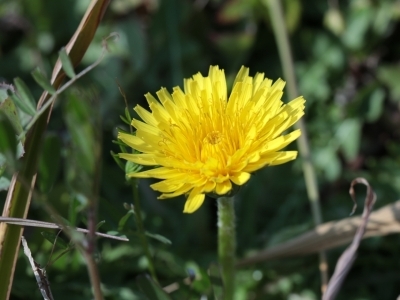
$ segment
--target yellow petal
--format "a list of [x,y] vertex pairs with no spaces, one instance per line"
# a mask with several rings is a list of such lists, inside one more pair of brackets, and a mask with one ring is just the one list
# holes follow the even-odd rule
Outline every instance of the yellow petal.
[[176,192],[170,193],[166,193],[159,196],[158,199],[165,199],[179,196],[186,193],[187,192],[194,187],[190,184],[184,184],[184,185],[175,191]]
[[145,174],[149,177],[157,178],[162,179],[166,179],[175,178],[179,176],[180,176],[181,173],[177,173],[176,170],[169,168],[163,167],[159,167],[161,168],[156,168],[149,170],[141,172],[139,173]]
[[278,152],[282,154],[270,164],[272,166],[282,164],[290,161],[296,159],[298,152],[296,151],[286,151],[282,152]]
[[208,193],[212,192],[215,188],[216,184],[214,181],[210,181],[206,183],[203,189],[203,192]]
[[145,94],[145,97],[150,107],[152,104],[156,105],[160,105],[159,101],[155,100],[157,99],[155,98],[149,93]]
[[134,135],[120,132],[118,134],[118,139],[119,139],[126,144],[132,148],[140,152],[147,152],[151,151],[152,148],[151,145],[147,144],[141,139]]
[[282,164],[291,160],[295,159],[297,155],[297,151],[283,151],[281,152],[276,152],[262,156],[260,160],[255,163],[247,165],[242,171],[249,172],[249,173],[257,170],[269,165],[269,166]]
[[250,173],[246,172],[241,172],[230,176],[231,181],[237,185],[242,185],[244,184],[250,179],[251,175]]
[[247,76],[248,78],[249,72],[249,68],[247,68],[243,66],[242,66],[239,71],[235,79],[233,86],[234,86],[239,82],[245,81],[244,80]]
[[119,153],[118,156],[123,159],[134,162],[134,163],[142,165],[152,166],[157,164],[154,158],[155,158],[153,154],[135,154],[123,153]]
[[224,182],[218,183],[217,182],[215,190],[218,195],[223,195],[227,193],[232,189],[232,185],[230,180],[225,180]]
[[159,130],[157,127],[150,125],[147,124],[138,120],[134,119],[133,119],[131,123],[131,125],[137,129],[138,131],[141,130],[145,132],[149,133],[155,136],[158,136],[159,132]]
[[164,180],[162,181],[161,181],[151,185],[150,186],[153,190],[158,191],[164,193],[171,193],[181,188],[184,184],[183,182],[177,183],[171,183],[167,181],[169,180]]
[[194,188],[189,195],[184,207],[184,213],[192,213],[198,209],[203,203],[205,198],[205,195],[203,194],[199,194],[199,188]]
[[134,109],[137,113],[142,119],[144,122],[148,124],[153,126],[157,126],[158,122],[157,121],[151,113],[139,105],[137,105]]
[[301,133],[300,129],[298,129],[285,136],[281,136],[275,139],[264,144],[263,148],[263,152],[271,152],[279,150],[285,147],[293,141],[297,139],[301,134]]

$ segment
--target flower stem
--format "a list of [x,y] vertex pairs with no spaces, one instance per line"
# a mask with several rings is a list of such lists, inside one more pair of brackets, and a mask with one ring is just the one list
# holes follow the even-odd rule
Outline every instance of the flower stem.
[[235,222],[234,201],[233,197],[221,197],[217,200],[218,204],[218,250],[219,262],[221,267],[224,286],[224,300],[232,300],[234,295],[235,274],[234,270],[236,241],[235,230]]
[[131,179],[132,185],[134,206],[135,218],[134,217],[136,224],[141,244],[148,262],[148,269],[152,278],[155,282],[158,282],[154,266],[152,257],[149,249],[149,245],[145,233],[141,212],[140,202],[138,192],[138,180],[136,179]]

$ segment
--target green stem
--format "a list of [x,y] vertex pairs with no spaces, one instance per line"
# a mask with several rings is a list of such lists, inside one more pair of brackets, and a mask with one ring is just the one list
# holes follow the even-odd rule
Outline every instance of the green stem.
[[148,269],[151,275],[152,279],[156,282],[158,282],[153,261],[153,259],[150,252],[148,241],[146,236],[141,213],[141,209],[139,197],[138,192],[138,180],[136,179],[131,179],[133,192],[134,204],[135,220],[141,244],[146,256],[148,263]]
[[[264,2],[268,7],[277,45],[283,70],[284,76],[287,82],[288,92],[289,99],[294,99],[299,95],[297,86],[293,60],[290,45],[283,14],[282,8],[279,0],[264,0]],[[314,168],[311,159],[311,154],[305,125],[303,119],[300,119],[295,126],[300,129],[302,133],[297,141],[300,154],[302,158],[302,166],[309,200],[315,225],[318,225],[322,223],[322,216],[317,181]],[[322,290],[324,290],[328,280],[326,254],[322,250],[320,253],[320,270],[322,281]]]
[[217,200],[218,204],[218,250],[219,262],[221,266],[223,283],[224,283],[224,300],[232,300],[234,295],[235,277],[234,267],[235,261],[236,235],[235,237],[235,222],[234,201],[233,197],[222,197]]

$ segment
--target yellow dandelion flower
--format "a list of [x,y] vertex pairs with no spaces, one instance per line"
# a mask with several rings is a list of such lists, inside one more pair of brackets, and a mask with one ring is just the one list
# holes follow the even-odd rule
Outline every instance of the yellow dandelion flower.
[[207,193],[214,193],[221,196],[228,194],[234,185],[241,186],[249,180],[251,173],[266,166],[283,164],[296,158],[298,151],[279,151],[300,136],[300,130],[296,130],[286,135],[281,134],[300,119],[304,112],[304,98],[299,97],[286,104],[281,101],[285,82],[279,79],[274,83],[262,73],[257,73],[254,77],[250,77],[248,68],[242,67],[236,77],[231,94],[228,99],[226,81],[224,71],[217,66],[210,66],[208,77],[204,77],[199,73],[184,81],[184,91],[175,86],[171,95],[164,87],[157,92],[159,102],[149,93],[145,95],[150,107],[151,112],[138,105],[134,109],[143,121],[132,119],[132,126],[137,130],[135,135],[120,132],[118,138],[127,145],[140,152],[139,154],[120,153],[119,157],[138,164],[156,167],[146,171],[126,175],[139,178],[157,178],[163,180],[152,185],[153,189],[162,193],[159,199],[170,198],[189,193],[184,209],[184,213],[192,213],[201,206]]

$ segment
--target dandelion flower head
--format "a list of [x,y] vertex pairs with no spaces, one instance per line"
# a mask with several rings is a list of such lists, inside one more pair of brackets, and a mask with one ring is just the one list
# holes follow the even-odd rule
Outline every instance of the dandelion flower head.
[[228,98],[226,81],[224,71],[217,66],[211,66],[207,78],[198,73],[191,78],[184,80],[184,90],[178,87],[174,87],[171,95],[164,87],[156,93],[159,101],[149,93],[145,95],[151,112],[138,105],[134,109],[143,121],[132,119],[132,126],[137,129],[134,135],[120,132],[117,138],[140,153],[134,154],[120,152],[119,157],[141,165],[155,167],[151,169],[126,175],[139,178],[157,178],[163,180],[151,185],[153,189],[162,193],[159,200],[188,194],[184,209],[184,213],[192,213],[201,206],[207,193],[213,193],[222,196],[232,191],[234,185],[241,186],[249,180],[252,173],[266,166],[283,164],[296,158],[298,151],[280,151],[286,146],[300,136],[300,130],[296,130],[282,136],[283,132],[299,120],[304,113],[304,98],[299,97],[284,105],[281,99],[285,82],[279,79],[273,83],[270,79],[264,78],[264,73],[257,73],[254,77],[250,77],[248,68],[242,67],[236,76],[231,93]]

